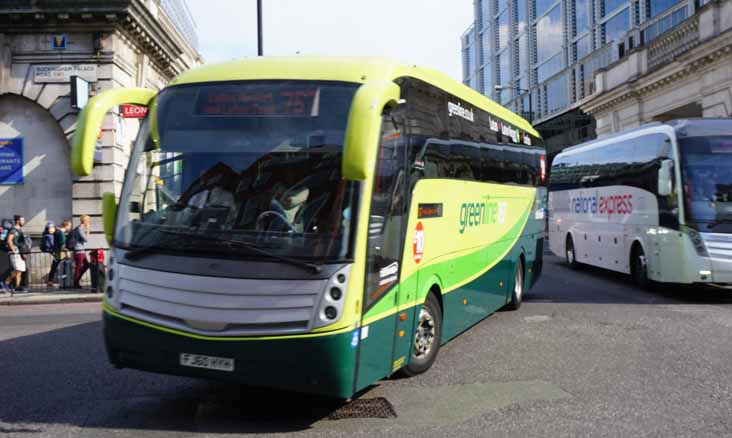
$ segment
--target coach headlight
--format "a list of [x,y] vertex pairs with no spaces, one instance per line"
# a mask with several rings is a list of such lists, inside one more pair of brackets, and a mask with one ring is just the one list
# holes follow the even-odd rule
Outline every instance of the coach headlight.
[[330,277],[321,295],[317,313],[316,312],[313,328],[317,328],[332,324],[338,321],[342,315],[345,301],[347,283],[350,271],[350,264],[340,270]]
[[689,237],[698,255],[704,257],[708,257],[708,253],[704,242],[700,234],[694,229],[690,227],[684,226],[683,230]]
[[116,309],[119,309],[120,305],[119,303],[120,299],[119,295],[119,265],[116,258],[113,254],[109,259],[106,275],[105,300],[107,304]]

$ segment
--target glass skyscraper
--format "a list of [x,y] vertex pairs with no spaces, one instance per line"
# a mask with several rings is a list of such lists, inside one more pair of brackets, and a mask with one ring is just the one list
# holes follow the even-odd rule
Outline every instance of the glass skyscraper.
[[199,46],[195,22],[185,0],[161,0],[160,4],[164,11],[171,19],[176,27],[187,41],[194,49],[198,50]]
[[691,16],[699,5],[699,1],[689,0],[474,0],[474,21],[462,37],[463,81],[469,86],[534,121],[543,121],[577,107],[579,102],[594,91],[593,74],[624,57],[635,48],[645,45]]

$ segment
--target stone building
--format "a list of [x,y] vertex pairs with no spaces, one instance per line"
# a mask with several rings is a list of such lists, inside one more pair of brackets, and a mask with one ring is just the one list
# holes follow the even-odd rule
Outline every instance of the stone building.
[[[76,75],[89,81],[90,96],[114,87],[144,87],[159,89],[176,75],[202,62],[197,47],[195,24],[183,0],[4,0],[0,5],[0,219],[22,213],[27,219],[27,228],[34,236],[41,233],[46,221],[73,217],[76,225],[79,215],[88,214],[92,217],[92,246],[106,246],[102,233],[101,194],[112,190],[119,195],[131,144],[136,135],[139,121],[125,118],[116,110],[109,114],[103,123],[93,174],[83,178],[72,177],[69,163],[70,140],[74,132],[78,111],[70,105],[70,76]],[[7,153],[3,169],[3,144],[15,146],[16,154]],[[19,163],[17,170],[8,167],[13,159]],[[16,153],[22,147],[22,160]]]
[[596,118],[598,136],[636,127],[643,123],[683,117],[732,117],[732,0],[712,0],[701,6],[694,14],[648,44],[629,52],[624,58],[597,72],[594,78],[596,91],[581,103],[582,109]]

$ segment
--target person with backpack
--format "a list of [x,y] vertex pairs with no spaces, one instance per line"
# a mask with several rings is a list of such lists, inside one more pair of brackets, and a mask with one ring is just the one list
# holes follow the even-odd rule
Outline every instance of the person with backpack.
[[21,281],[26,269],[25,255],[31,250],[27,239],[22,229],[23,225],[25,224],[25,220],[23,216],[17,215],[14,218],[15,223],[13,227],[7,235],[7,246],[9,250],[11,267],[12,271],[8,279],[8,283],[13,287],[15,291],[28,292],[25,288],[21,289]]
[[67,247],[72,246],[74,254],[74,260],[76,265],[74,279],[74,288],[80,288],[80,280],[89,267],[89,262],[86,255],[85,247],[90,235],[90,219],[89,215],[82,215],[80,219],[80,224],[72,231],[70,239],[67,240]]
[[55,244],[54,239],[56,231],[57,231],[54,222],[49,221],[44,229],[41,240],[40,248],[43,253],[46,253],[52,256],[52,260],[46,283],[48,287],[53,287],[53,281],[58,264],[58,260],[55,256]]
[[10,263],[10,254],[7,245],[7,236],[14,225],[12,219],[3,219],[0,223],[0,293],[7,292],[11,292],[10,287],[6,282],[12,271]]
[[[50,281],[58,280],[59,288],[68,289],[73,287],[74,275],[74,265],[73,261],[69,256],[69,251],[67,246],[69,242],[69,238],[72,231],[72,222],[69,220],[64,220],[59,228],[57,228],[54,238],[55,251],[54,252],[54,257],[58,262],[55,277]],[[73,249],[73,242],[71,242],[72,246]]]

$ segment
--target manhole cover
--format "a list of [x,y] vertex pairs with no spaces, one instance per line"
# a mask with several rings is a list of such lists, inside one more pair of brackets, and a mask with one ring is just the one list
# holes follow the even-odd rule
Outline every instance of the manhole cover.
[[396,418],[397,415],[393,406],[386,398],[379,397],[370,399],[356,399],[334,411],[328,418],[330,420],[336,420],[354,418]]

